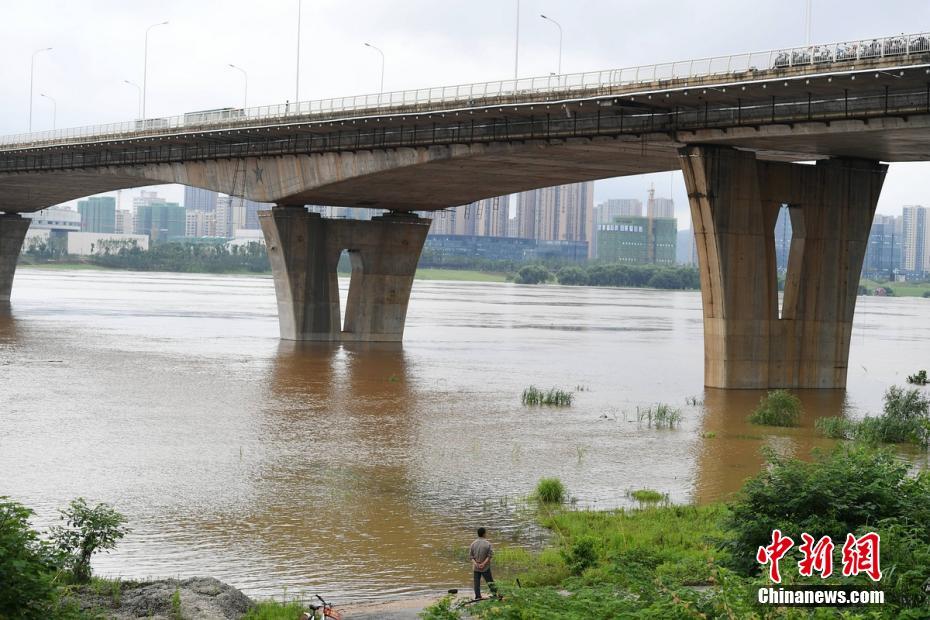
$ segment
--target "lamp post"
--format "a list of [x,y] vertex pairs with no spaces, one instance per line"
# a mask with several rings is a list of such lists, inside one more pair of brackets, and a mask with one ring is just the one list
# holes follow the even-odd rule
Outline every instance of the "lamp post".
[[383,93],[384,78],[385,64],[385,55],[381,49],[367,42],[364,45],[378,52],[381,56],[381,75],[379,93],[379,101],[380,103],[380,98]]
[[520,12],[520,0],[516,0],[516,17],[515,40],[515,51],[514,72],[515,90],[518,77],[519,42],[519,34]]
[[237,70],[242,73],[244,80],[243,108],[243,110],[247,108],[248,80],[248,75],[246,71],[242,68],[236,65],[230,63],[228,65],[229,67]]
[[156,27],[169,24],[167,21],[162,22],[150,25],[146,30],[145,36],[144,55],[143,86],[142,84],[142,119],[144,119],[146,115],[147,89],[147,63],[149,32]]
[[300,74],[300,54],[301,32],[301,0],[297,0],[298,9],[297,16],[297,38],[296,61],[295,99],[295,104],[299,104],[300,98],[299,92]]
[[29,130],[31,133],[32,127],[33,103],[33,89],[34,77],[35,59],[38,54],[44,52],[51,51],[52,47],[39,49],[33,52],[31,60],[30,71],[30,89],[29,112]]
[[51,101],[53,106],[53,123],[52,130],[56,129],[57,119],[57,103],[55,99],[43,93],[40,93],[40,96],[47,99]]
[[812,0],[807,0],[806,7],[806,45],[810,48],[812,42],[811,37],[811,29],[812,7]]
[[561,75],[562,58],[563,36],[563,31],[561,25],[555,20],[541,13],[540,17],[554,24],[558,28],[559,34],[559,42],[558,65],[558,69],[557,73]]
[[123,83],[127,84],[136,88],[137,90],[137,117],[141,119],[142,117],[142,88],[137,84],[131,81],[127,80],[123,80]]

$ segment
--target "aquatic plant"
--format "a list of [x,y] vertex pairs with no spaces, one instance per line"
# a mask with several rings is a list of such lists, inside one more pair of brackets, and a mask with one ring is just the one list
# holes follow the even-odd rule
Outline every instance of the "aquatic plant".
[[522,404],[530,406],[542,405],[557,406],[569,406],[573,403],[574,393],[552,387],[547,391],[542,390],[531,385],[522,392]]
[[566,490],[564,484],[557,478],[543,478],[538,483],[536,487],[535,497],[541,502],[547,504],[559,504],[564,502],[566,494]]
[[796,427],[800,425],[801,404],[798,398],[786,390],[778,389],[769,392],[760,399],[760,404],[749,417],[749,421],[754,424],[760,425],[784,427]]
[[922,369],[915,374],[907,376],[907,383],[917,385],[927,385],[928,381],[927,371]]
[[647,427],[659,429],[671,429],[679,424],[682,418],[681,411],[666,404],[661,404],[643,409],[637,407],[637,413],[639,424],[645,423]]
[[640,490],[635,490],[628,493],[629,497],[642,504],[653,504],[667,499],[668,495],[652,489],[638,489]]

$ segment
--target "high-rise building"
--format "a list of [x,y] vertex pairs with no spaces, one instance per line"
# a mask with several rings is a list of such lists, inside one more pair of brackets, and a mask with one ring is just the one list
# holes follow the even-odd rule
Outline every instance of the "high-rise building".
[[676,261],[677,231],[677,220],[673,218],[620,217],[610,224],[598,225],[597,237],[598,259],[610,262],[619,262],[629,264],[643,264],[652,263],[664,265],[674,265]]
[[790,217],[790,212],[788,207],[782,205],[776,220],[774,235],[776,258],[776,269],[784,271],[788,269],[788,262],[792,237],[792,225]]
[[611,223],[618,217],[641,217],[643,214],[643,207],[642,202],[638,199],[609,199],[596,206],[595,224],[607,224]]
[[676,259],[677,263],[683,265],[698,265],[697,250],[695,239],[694,230],[690,228],[678,231],[677,236]]
[[436,212],[430,215],[433,220],[429,234],[440,235],[457,235],[505,237],[509,236],[509,196],[502,196],[478,201],[470,204],[443,211]]
[[81,217],[79,212],[69,208],[63,207],[50,207],[34,212],[21,214],[25,217],[30,219],[30,229],[41,229],[55,231],[81,231]]
[[863,265],[863,272],[872,275],[890,275],[901,268],[902,250],[901,217],[889,216],[876,214],[873,221]]
[[106,233],[116,233],[116,201],[114,197],[106,196],[94,196],[78,202],[78,211],[81,217],[81,230],[85,232]]
[[167,241],[174,238],[184,237],[186,230],[186,212],[184,208],[176,203],[157,202],[137,207],[135,221],[135,234],[149,235],[153,242],[158,241]]
[[210,212],[199,210],[188,210],[186,213],[186,222],[185,237],[216,237],[216,211]]
[[133,212],[130,210],[117,209],[115,213],[115,232],[119,234],[133,234],[134,224]]
[[185,186],[184,201],[184,206],[188,212],[193,211],[213,212],[216,208],[218,193],[214,191],[189,186]]
[[593,181],[575,184],[549,187],[520,193],[516,198],[517,228],[519,237],[543,240],[586,241],[592,249],[591,238],[594,229],[593,214]]
[[921,206],[903,206],[903,244],[902,267],[905,271],[915,273],[922,273],[930,271],[930,229],[930,217],[928,217],[928,208]]
[[655,198],[655,186],[650,186],[646,208],[646,216],[649,218],[674,218],[675,216],[673,199],[669,198]]

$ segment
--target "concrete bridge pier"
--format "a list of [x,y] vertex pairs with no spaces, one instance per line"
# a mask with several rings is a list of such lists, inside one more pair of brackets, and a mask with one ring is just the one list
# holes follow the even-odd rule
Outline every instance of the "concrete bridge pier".
[[[409,298],[418,261],[431,222],[411,214],[391,213],[367,221],[324,218],[301,207],[277,206],[270,211],[260,212],[259,218],[266,242],[276,290],[281,338],[286,340],[378,342],[397,342],[402,340]],[[341,320],[337,267],[342,250],[348,250],[352,267],[344,324]]]
[[8,302],[10,298],[12,285],[17,263],[27,230],[30,224],[31,220],[16,214],[0,214],[0,302]]
[[[705,385],[720,388],[845,388],[849,346],[858,285],[872,221],[887,167],[872,161],[845,159],[822,160],[813,165],[760,161],[750,152],[715,146],[685,146],[679,154],[688,192],[700,266],[705,332]],[[788,205],[793,232],[781,312],[779,306],[775,251],[775,222],[782,205]]]

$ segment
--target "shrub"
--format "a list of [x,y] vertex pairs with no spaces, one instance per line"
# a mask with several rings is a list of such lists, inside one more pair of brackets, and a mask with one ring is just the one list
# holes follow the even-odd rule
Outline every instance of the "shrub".
[[563,483],[558,478],[543,478],[538,483],[536,489],[536,497],[540,502],[548,504],[559,504],[565,501],[566,490]]
[[546,267],[542,265],[527,265],[519,269],[513,281],[519,284],[538,284],[548,282],[553,276]]
[[42,541],[28,523],[33,511],[5,497],[0,497],[0,618],[31,620],[53,617],[51,611],[58,595],[55,581],[58,559],[50,546]]
[[650,489],[638,489],[640,490],[635,490],[629,493],[629,496],[633,499],[643,504],[650,504],[657,503],[667,498],[666,494]]
[[824,436],[835,439],[850,439],[854,437],[857,427],[857,422],[850,420],[845,419],[847,418],[832,416],[819,419],[815,422],[815,428],[821,432]]
[[559,283],[563,285],[586,285],[588,282],[588,276],[586,271],[582,268],[578,266],[567,266],[562,268],[557,272],[556,277]]
[[90,579],[91,573],[90,561],[93,554],[99,551],[108,551],[115,548],[116,544],[129,530],[124,525],[126,518],[107,504],[99,503],[91,509],[83,498],[78,498],[70,503],[68,508],[60,511],[61,519],[66,522],[64,526],[55,526],[50,529],[51,537],[60,551],[68,556],[67,562],[76,582],[85,582]]
[[927,370],[920,370],[916,374],[907,376],[907,381],[909,384],[922,385],[927,385],[928,381]]
[[598,555],[596,549],[597,541],[593,536],[585,535],[571,542],[567,549],[563,549],[561,553],[566,564],[571,574],[576,575],[580,575],[587,569],[597,564]]
[[924,291],[922,295],[922,298],[930,298],[930,291]]
[[801,406],[799,399],[786,390],[778,389],[769,392],[761,398],[759,406],[755,409],[749,417],[749,421],[754,424],[761,425],[785,427],[798,427],[800,422]]

